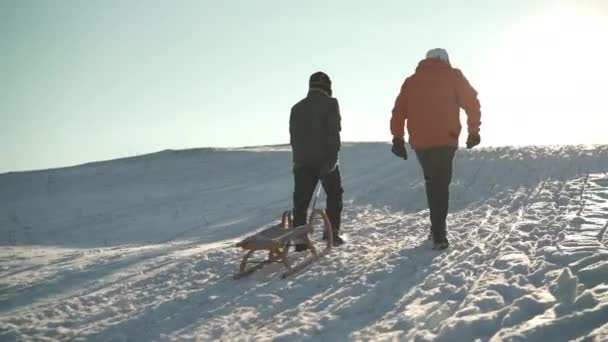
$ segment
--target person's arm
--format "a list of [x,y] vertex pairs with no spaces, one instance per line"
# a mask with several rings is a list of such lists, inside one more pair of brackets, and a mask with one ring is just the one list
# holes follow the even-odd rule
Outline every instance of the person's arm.
[[292,107],[290,114],[289,125],[290,141],[290,145],[293,147],[294,128],[293,120],[294,112],[293,114],[293,109]]
[[477,91],[473,88],[460,70],[456,69],[457,75],[457,91],[458,103],[461,108],[464,109],[467,115],[467,125],[469,133],[479,133],[481,122],[481,114],[480,103],[477,96]]
[[395,137],[403,140],[405,133],[405,123],[407,119],[407,78],[401,88],[400,92],[395,101],[394,107],[392,111],[392,115],[390,123],[391,134]]
[[336,163],[338,159],[338,155],[341,145],[340,133],[341,129],[341,118],[340,114],[339,105],[337,99],[333,98],[332,108],[330,109],[328,117],[328,132],[327,141],[329,161],[333,163]]

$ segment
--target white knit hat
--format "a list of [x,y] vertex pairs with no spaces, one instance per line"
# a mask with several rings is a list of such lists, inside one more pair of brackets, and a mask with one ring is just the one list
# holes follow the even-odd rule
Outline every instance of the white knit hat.
[[429,50],[426,55],[426,58],[438,58],[445,62],[449,62],[449,58],[448,54],[446,50],[442,48],[436,48]]

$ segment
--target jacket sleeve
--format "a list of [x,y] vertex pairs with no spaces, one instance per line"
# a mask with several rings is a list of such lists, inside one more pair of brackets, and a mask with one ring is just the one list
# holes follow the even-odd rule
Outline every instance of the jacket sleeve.
[[294,126],[293,121],[293,107],[290,112],[289,127],[290,141],[290,145],[293,147]]
[[467,115],[467,124],[469,133],[478,133],[481,125],[481,114],[480,103],[477,96],[477,91],[473,88],[460,70],[456,69],[457,75],[457,87],[456,85],[458,102],[459,106],[464,109]]
[[403,138],[405,133],[405,122],[407,118],[407,84],[408,82],[406,78],[401,88],[400,92],[395,101],[395,104],[392,111],[392,116],[390,122],[390,127],[392,135],[399,138]]
[[341,119],[338,101],[334,97],[333,101],[332,106],[329,112],[328,119],[328,135],[327,139],[328,155],[331,162],[338,161],[338,153],[340,149],[341,145],[340,133],[341,129]]

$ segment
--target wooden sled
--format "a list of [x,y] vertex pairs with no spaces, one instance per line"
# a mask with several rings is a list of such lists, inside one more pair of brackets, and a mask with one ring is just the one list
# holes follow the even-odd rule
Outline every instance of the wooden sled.
[[[240,268],[238,273],[234,275],[234,280],[250,274],[260,269],[265,265],[275,262],[283,264],[287,270],[282,274],[282,278],[286,278],[315,261],[320,257],[328,253],[331,248],[333,237],[331,224],[324,210],[318,209],[314,209],[314,203],[313,208],[306,225],[293,227],[293,217],[291,211],[285,211],[282,216],[281,223],[265,229],[247,238],[235,245],[247,251],[240,264]],[[325,235],[328,238],[324,241],[326,244],[324,250],[318,251],[311,240],[315,219],[323,219],[323,227]],[[310,252],[310,256],[294,265],[288,256],[289,250],[295,243],[302,243],[306,244],[308,248],[308,252],[296,252],[299,253],[306,253]],[[268,255],[267,259],[262,261],[249,261],[249,258],[257,251],[267,251]],[[248,263],[257,265],[247,267]]]

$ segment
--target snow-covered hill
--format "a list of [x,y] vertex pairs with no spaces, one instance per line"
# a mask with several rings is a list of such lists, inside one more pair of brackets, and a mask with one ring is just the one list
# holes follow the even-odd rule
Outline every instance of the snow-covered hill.
[[63,169],[0,174],[0,341],[79,340],[107,341],[196,340],[275,340],[532,341],[608,341],[608,146],[497,148],[458,151],[451,193],[451,212],[448,219],[451,248],[444,252],[433,251],[425,240],[428,230],[428,214],[420,168],[414,158],[405,162],[392,156],[386,143],[354,143],[343,146],[342,160],[345,194],[343,230],[348,243],[291,278],[280,280],[280,265],[272,265],[247,278],[232,280],[242,254],[233,244],[252,231],[276,222],[281,212],[291,207],[290,148],[281,146],[226,150],[212,149],[172,151]]

